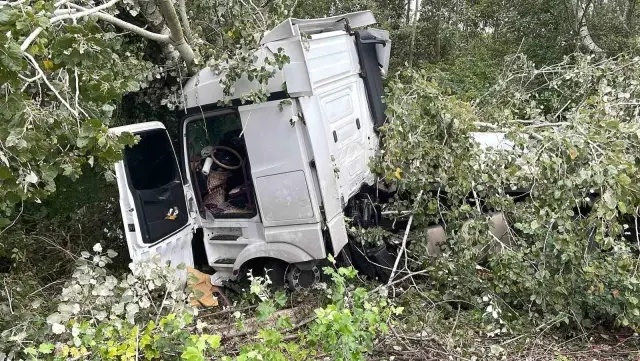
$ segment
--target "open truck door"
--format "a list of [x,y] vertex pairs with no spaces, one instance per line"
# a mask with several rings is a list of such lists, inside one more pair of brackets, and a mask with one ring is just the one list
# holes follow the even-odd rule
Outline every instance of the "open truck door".
[[120,197],[120,204],[126,238],[131,259],[135,261],[146,259],[158,254],[163,262],[168,262],[175,267],[182,263],[188,266],[193,266],[192,242],[195,220],[195,204],[190,188],[185,186],[176,155],[166,128],[159,122],[148,122],[113,128],[109,131],[118,134],[129,132],[141,138],[137,144],[124,150],[122,160],[115,164],[115,170]]

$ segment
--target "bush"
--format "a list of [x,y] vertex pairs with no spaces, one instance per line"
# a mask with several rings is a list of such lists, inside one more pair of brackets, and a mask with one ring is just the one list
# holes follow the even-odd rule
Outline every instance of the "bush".
[[[585,325],[595,322],[615,322],[622,325],[640,326],[638,260],[640,243],[635,232],[640,201],[637,185],[639,180],[637,143],[640,139],[637,98],[640,84],[640,59],[623,57],[602,60],[575,54],[556,66],[536,68],[521,55],[511,58],[496,85],[486,96],[469,103],[443,92],[427,72],[409,72],[402,75],[412,80],[392,83],[387,93],[389,123],[382,130],[384,148],[373,164],[375,170],[397,183],[400,195],[390,207],[397,209],[417,209],[415,220],[422,224],[440,223],[446,226],[448,233],[442,256],[434,259],[427,257],[425,235],[415,230],[411,237],[412,257],[421,261],[413,266],[428,269],[430,286],[446,300],[463,300],[482,308],[488,307],[482,298],[495,301],[487,315],[492,319],[497,309],[504,320],[527,319],[537,324],[564,322]],[[486,211],[504,211],[512,221],[511,242],[506,244],[489,234]],[[472,132],[487,130],[504,132],[514,144],[511,150],[481,149],[473,139]],[[529,199],[518,204],[505,192],[520,187],[530,187]],[[416,201],[402,194],[424,195]],[[487,248],[497,250],[484,260]],[[462,222],[467,219],[475,219],[463,227]]]
[[[55,311],[46,317],[41,314],[24,312],[24,320],[37,321],[29,327],[26,322],[20,332],[9,330],[3,332],[0,352],[8,359],[45,360],[91,359],[96,360],[180,359],[187,361],[197,361],[214,358],[225,360],[305,360],[310,357],[323,356],[335,360],[362,360],[373,349],[375,337],[388,330],[387,323],[391,316],[402,312],[378,294],[370,294],[364,288],[353,286],[349,280],[357,276],[353,268],[325,269],[332,279],[332,286],[323,288],[328,301],[326,306],[316,309],[308,321],[293,325],[289,317],[279,316],[277,309],[285,305],[287,298],[280,294],[272,295],[268,288],[269,278],[251,277],[250,293],[258,302],[256,318],[260,327],[254,330],[233,331],[233,326],[207,323],[198,318],[198,311],[186,304],[189,291],[180,286],[184,271],[161,264],[158,258],[130,265],[131,272],[118,279],[106,267],[116,255],[113,250],[104,251],[99,243],[93,247],[93,254],[83,253],[70,280],[66,284],[59,296],[43,309]],[[250,336],[255,331],[256,339],[246,339],[239,349],[225,343],[224,337],[240,337],[245,333]],[[241,320],[240,312],[235,312],[234,319]]]

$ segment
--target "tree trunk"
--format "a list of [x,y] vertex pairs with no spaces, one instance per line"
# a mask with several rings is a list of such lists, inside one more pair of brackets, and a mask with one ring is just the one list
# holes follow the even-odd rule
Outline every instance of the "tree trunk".
[[626,31],[631,32],[633,31],[633,23],[635,11],[636,4],[636,0],[624,0],[620,10],[621,12],[620,18]]
[[441,0],[436,0],[436,20],[435,43],[435,55],[436,61],[440,61],[441,57],[441,43],[440,39],[441,17]]
[[415,7],[413,17],[413,25],[411,37],[410,48],[409,56],[408,65],[411,69],[413,61],[413,56],[415,45],[415,38],[417,30],[417,22],[419,10],[419,4],[420,0],[415,0]]
[[160,11],[164,17],[165,22],[170,31],[170,35],[171,43],[178,52],[185,63],[189,72],[192,73],[195,65],[195,55],[192,48],[187,42],[177,13],[171,1],[172,0],[158,0],[157,3]]
[[572,4],[576,17],[576,27],[577,33],[580,38],[581,43],[589,52],[596,53],[604,53],[603,49],[596,44],[591,36],[587,23],[586,17],[588,8],[591,5],[588,2],[586,6],[581,3],[581,0],[572,0]]
[[[141,13],[146,19],[149,29],[154,32],[169,36],[170,35],[170,31],[166,25],[164,18],[158,6],[154,0],[140,0],[138,3],[141,9]],[[161,45],[163,54],[166,59],[171,62],[177,62],[179,58],[179,52],[168,42]]]
[[143,15],[147,21],[150,29],[155,32],[169,36],[170,42],[162,44],[163,54],[169,61],[176,62],[181,58],[186,64],[189,73],[193,73],[193,69],[195,65],[195,55],[192,48],[187,42],[177,13],[171,1],[172,0],[140,0],[139,2]]
[[180,17],[180,21],[184,30],[184,35],[188,43],[193,45],[193,37],[186,9],[186,5],[185,0],[179,0],[179,7],[178,9]]
[[407,0],[406,9],[405,20],[407,25],[411,24],[410,23],[410,16],[411,4],[411,0]]

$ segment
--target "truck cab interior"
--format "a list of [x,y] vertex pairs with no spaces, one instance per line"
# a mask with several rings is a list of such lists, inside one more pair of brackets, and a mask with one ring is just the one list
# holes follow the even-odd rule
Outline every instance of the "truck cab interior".
[[188,120],[185,129],[186,147],[189,164],[189,169],[201,214],[205,219],[222,218],[252,218],[257,214],[257,210],[252,182],[249,162],[239,114],[234,109],[227,109]]

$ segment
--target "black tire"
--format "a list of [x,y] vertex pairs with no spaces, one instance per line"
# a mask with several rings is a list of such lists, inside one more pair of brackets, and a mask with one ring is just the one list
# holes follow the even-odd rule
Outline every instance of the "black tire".
[[265,271],[269,278],[271,282],[270,288],[273,290],[284,290],[287,285],[286,278],[286,274],[289,264],[281,260],[275,259],[269,259],[265,262],[264,267]]

